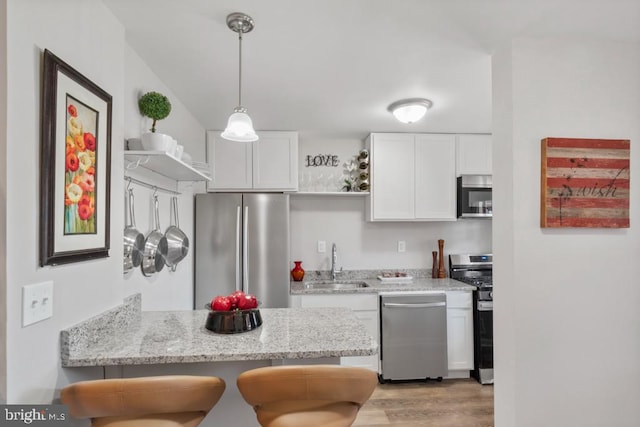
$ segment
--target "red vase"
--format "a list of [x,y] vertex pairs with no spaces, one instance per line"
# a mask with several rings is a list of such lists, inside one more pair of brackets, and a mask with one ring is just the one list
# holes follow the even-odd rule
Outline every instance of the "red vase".
[[294,261],[295,266],[291,271],[291,275],[294,281],[302,281],[304,277],[305,272],[301,265],[303,261]]

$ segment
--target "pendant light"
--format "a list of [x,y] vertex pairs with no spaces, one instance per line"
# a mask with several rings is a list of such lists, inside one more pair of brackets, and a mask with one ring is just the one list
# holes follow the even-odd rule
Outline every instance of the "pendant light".
[[394,102],[387,108],[396,118],[398,120],[403,123],[413,123],[421,119],[426,113],[428,109],[432,107],[433,103],[430,100],[422,98],[412,98]]
[[221,135],[225,139],[240,142],[249,142],[256,141],[260,139],[253,128],[252,120],[247,113],[247,109],[242,106],[242,34],[249,32],[254,28],[254,22],[251,17],[243,13],[232,13],[227,16],[227,26],[233,31],[238,33],[239,37],[239,78],[238,105],[228,119],[227,127]]

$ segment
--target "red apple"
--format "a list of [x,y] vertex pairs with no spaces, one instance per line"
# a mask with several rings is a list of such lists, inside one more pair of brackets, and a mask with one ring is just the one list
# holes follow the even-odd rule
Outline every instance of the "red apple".
[[228,297],[224,296],[216,296],[212,301],[211,306],[212,310],[219,311],[229,311],[231,308],[231,303]]
[[231,310],[238,308],[238,298],[236,294],[234,293],[231,294],[226,297],[229,299],[231,306]]
[[250,308],[254,309],[258,308],[258,301],[256,297],[253,295],[251,294],[247,296],[251,301],[251,306]]
[[242,310],[252,309],[257,308],[257,302],[256,297],[250,294],[246,294],[248,295],[244,295],[238,299],[238,308]]

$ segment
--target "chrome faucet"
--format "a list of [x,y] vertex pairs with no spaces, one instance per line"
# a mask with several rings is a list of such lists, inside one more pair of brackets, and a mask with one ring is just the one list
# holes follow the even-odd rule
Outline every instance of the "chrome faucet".
[[335,243],[333,243],[332,248],[332,257],[331,276],[332,280],[336,280],[337,274],[338,274],[342,272],[342,268],[341,266],[338,270],[337,265],[337,248]]

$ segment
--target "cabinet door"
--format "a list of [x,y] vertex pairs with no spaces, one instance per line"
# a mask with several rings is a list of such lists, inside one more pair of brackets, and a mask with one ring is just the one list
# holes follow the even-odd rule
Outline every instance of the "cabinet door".
[[207,185],[207,190],[244,190],[252,188],[252,148],[250,142],[236,142],[223,139],[218,131],[207,131],[207,161],[210,166],[212,173],[212,180]]
[[[379,319],[378,294],[323,294],[321,295],[295,295],[292,299],[292,307],[344,307],[351,308],[354,312],[356,316],[363,324],[370,335],[379,343]],[[341,365],[366,367],[365,368],[378,372],[379,353],[371,356],[363,356],[341,357]]]
[[[295,295],[294,301],[296,302],[295,307],[345,307],[357,311],[378,310],[378,295],[373,293],[367,293],[365,294],[315,294]],[[376,327],[376,333],[373,337],[377,337],[378,332]]]
[[298,184],[298,137],[296,132],[259,132],[260,139],[253,144],[252,152],[253,154],[253,188],[264,190],[289,190],[293,191],[297,190]]
[[462,370],[473,369],[474,365],[473,340],[473,317],[471,308],[447,308],[447,335],[448,367],[449,370]]
[[457,175],[472,174],[488,175],[492,174],[492,135],[477,135],[461,134],[457,136]]
[[414,193],[415,178],[414,173],[414,136],[410,134],[372,134],[370,139],[371,175],[372,182],[371,186],[370,207],[371,220],[410,220],[415,218]]
[[455,135],[437,134],[418,134],[415,138],[415,215],[416,219],[429,220],[456,220],[456,175],[455,166],[456,152]]
[[[379,328],[378,323],[379,315],[379,311],[377,310],[372,310],[354,311],[357,318],[362,321],[366,328],[368,333],[373,337],[375,341],[379,344]],[[379,353],[371,356],[361,356],[341,357],[341,365],[363,367],[378,372],[379,360]]]

